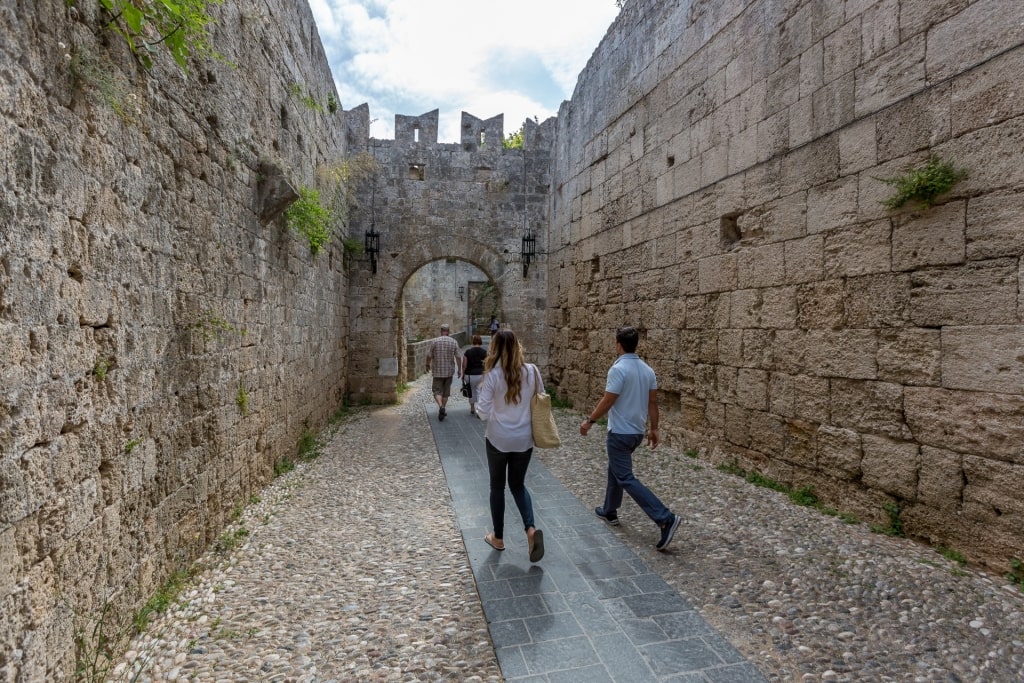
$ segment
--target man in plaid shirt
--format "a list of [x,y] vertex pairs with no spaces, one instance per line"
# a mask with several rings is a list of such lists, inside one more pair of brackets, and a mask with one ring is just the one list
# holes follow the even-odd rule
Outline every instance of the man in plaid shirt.
[[446,406],[450,393],[453,373],[461,377],[459,351],[458,343],[449,334],[449,325],[445,324],[441,326],[441,335],[433,340],[429,349],[426,360],[426,370],[432,373],[432,391],[439,408],[438,419],[442,422],[446,416]]

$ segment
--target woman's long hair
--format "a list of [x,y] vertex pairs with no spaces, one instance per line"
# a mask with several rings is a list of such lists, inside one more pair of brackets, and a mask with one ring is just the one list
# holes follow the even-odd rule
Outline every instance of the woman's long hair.
[[508,388],[504,397],[507,404],[519,404],[522,385],[522,369],[525,363],[522,347],[512,330],[501,330],[491,337],[488,353],[485,362],[485,371],[489,371],[493,368],[499,367],[503,373]]

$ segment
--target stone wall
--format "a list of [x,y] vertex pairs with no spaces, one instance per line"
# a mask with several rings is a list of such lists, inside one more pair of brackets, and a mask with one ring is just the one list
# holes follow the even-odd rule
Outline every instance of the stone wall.
[[359,196],[360,211],[353,217],[353,234],[361,234],[373,226],[380,234],[380,254],[376,274],[365,256],[354,264],[350,295],[351,305],[349,387],[350,400],[380,402],[395,400],[398,378],[418,375],[408,367],[401,301],[410,278],[425,264],[451,258],[464,261],[479,269],[496,286],[503,318],[520,335],[531,359],[545,362],[548,346],[545,319],[547,271],[536,262],[524,277],[519,255],[525,230],[546,230],[550,181],[549,169],[555,121],[551,119],[541,124],[526,120],[523,149],[503,149],[503,115],[483,121],[463,112],[461,143],[437,143],[437,114],[436,110],[417,117],[396,115],[396,140],[365,139],[353,142],[355,149],[369,153],[381,167],[375,183],[363,188]]
[[[428,263],[412,275],[403,289],[403,315],[406,339],[429,338],[436,336],[440,325],[444,323],[450,324],[452,332],[462,331],[468,333],[472,327],[473,313],[477,308],[473,292],[479,292],[487,282],[487,276],[478,268],[466,262],[452,259]],[[481,323],[489,322],[489,317]]]
[[334,85],[307,5],[286,0],[235,0],[217,8],[214,44],[233,64],[194,61],[187,80],[162,53],[150,74],[131,59],[117,35],[101,30],[95,2],[80,2],[72,13],[62,1],[0,0],[0,312],[0,678],[6,681],[68,681],[75,668],[74,640],[108,604],[106,634],[117,633],[117,618],[129,617],[177,570],[183,569],[216,538],[236,507],[272,478],[276,461],[295,454],[301,433],[321,427],[346,390],[348,314],[346,275],[338,242],[316,256],[272,214],[287,201],[288,187],[315,186],[322,171],[347,153],[345,111],[333,111]]
[[[1024,504],[1017,491],[1024,472],[1024,100],[1017,95],[1024,68],[1024,4],[1013,0],[702,0],[682,1],[630,0],[608,33],[559,113],[553,175],[549,319],[552,338],[551,371],[560,391],[581,406],[597,401],[613,353],[613,328],[627,322],[643,327],[641,352],[660,374],[663,438],[716,463],[733,463],[796,488],[810,486],[823,503],[885,526],[896,509],[905,532],[1003,570],[1024,554]],[[931,209],[882,207],[893,188],[878,179],[924,164],[933,153],[970,173]]]

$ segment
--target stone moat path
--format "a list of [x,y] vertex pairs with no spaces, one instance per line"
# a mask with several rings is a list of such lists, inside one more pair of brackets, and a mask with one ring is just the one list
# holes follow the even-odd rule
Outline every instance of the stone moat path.
[[556,410],[563,447],[535,453],[528,477],[539,527],[545,531],[546,556],[531,565],[515,507],[507,496],[505,552],[494,552],[482,539],[490,524],[482,422],[469,415],[466,399],[453,396],[448,419],[440,423],[424,376],[393,406],[356,408],[325,435],[321,455],[280,476],[253,497],[197,566],[201,568],[167,611],[155,619],[112,667],[108,681],[153,681],[321,683],[434,681],[543,683],[617,681],[674,683],[891,682],[998,683],[1024,681],[1024,593],[1004,578],[958,565],[932,549],[793,504],[781,493],[761,488],[670,448],[637,451],[636,472],[683,520],[668,552],[655,551],[656,528],[628,498],[620,512],[621,526],[609,528],[591,512],[604,493],[604,430],[583,438],[575,431],[580,414]]
[[[671,587],[554,477],[537,457],[532,460],[526,481],[533,498],[536,527],[544,531],[545,555],[540,562],[531,564],[519,513],[506,487],[505,551],[495,551],[482,538],[492,528],[488,502],[488,469],[483,444],[485,423],[470,416],[466,404],[455,403],[444,421],[437,420],[436,409],[427,407],[430,422],[503,676],[508,681],[578,681],[592,683],[617,683],[659,681],[757,682],[766,680]],[[651,524],[652,543],[658,539]]]

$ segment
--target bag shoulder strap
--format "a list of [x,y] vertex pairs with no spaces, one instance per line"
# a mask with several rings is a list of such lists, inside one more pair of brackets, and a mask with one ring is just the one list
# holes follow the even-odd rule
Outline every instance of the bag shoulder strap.
[[535,364],[530,364],[534,375],[535,388],[534,389],[534,395],[540,395],[540,387],[539,370]]

